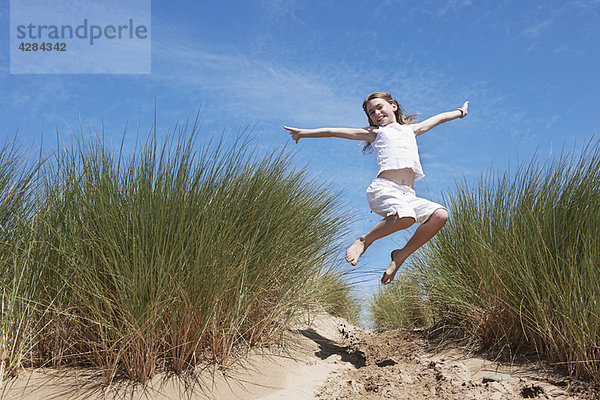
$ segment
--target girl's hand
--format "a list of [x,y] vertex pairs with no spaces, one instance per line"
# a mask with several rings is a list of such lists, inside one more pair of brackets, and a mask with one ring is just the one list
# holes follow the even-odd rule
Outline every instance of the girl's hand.
[[468,115],[468,111],[469,101],[464,101],[466,102],[462,105],[463,106],[457,109],[460,110],[462,115],[461,116],[460,118],[463,118],[467,116]]
[[301,136],[300,135],[300,131],[301,133],[302,129],[284,126],[284,129],[288,130],[290,132],[288,132],[291,136],[293,140],[294,140],[297,144]]

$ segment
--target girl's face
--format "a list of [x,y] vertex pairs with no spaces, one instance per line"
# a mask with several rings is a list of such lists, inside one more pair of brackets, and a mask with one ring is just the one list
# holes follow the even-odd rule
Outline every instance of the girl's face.
[[374,98],[367,103],[366,111],[372,123],[377,126],[385,126],[395,122],[397,122],[396,117],[394,113],[397,109],[397,104],[391,104],[385,100],[380,98]]

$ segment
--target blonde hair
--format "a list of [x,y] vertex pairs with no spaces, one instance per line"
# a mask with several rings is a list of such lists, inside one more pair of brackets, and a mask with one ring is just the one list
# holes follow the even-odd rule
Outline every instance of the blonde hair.
[[[374,99],[379,98],[384,100],[391,104],[395,104],[397,108],[394,113],[396,118],[396,122],[403,125],[406,124],[410,124],[416,122],[417,114],[411,114],[409,115],[405,114],[402,108],[396,99],[394,99],[390,93],[382,92],[373,92],[366,97],[364,101],[362,106],[364,111],[367,116],[368,120],[370,126],[375,126],[369,115],[367,111],[367,106],[368,102]],[[371,148],[371,142],[366,142],[362,152],[365,152]]]

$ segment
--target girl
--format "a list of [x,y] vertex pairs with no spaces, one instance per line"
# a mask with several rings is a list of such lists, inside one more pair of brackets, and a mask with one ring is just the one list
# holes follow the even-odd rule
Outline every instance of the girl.
[[416,197],[413,188],[415,181],[424,177],[420,161],[415,137],[442,123],[465,117],[468,113],[468,101],[456,110],[439,114],[419,123],[414,123],[414,115],[405,115],[397,101],[388,93],[376,92],[368,95],[363,104],[370,126],[361,129],[341,128],[302,129],[284,126],[296,142],[301,138],[335,137],[356,140],[363,140],[367,142],[365,149],[372,147],[377,159],[379,170],[378,174],[367,190],[367,199],[372,210],[384,218],[367,233],[356,240],[346,252],[346,260],[355,266],[361,255],[376,240],[409,227],[416,222],[421,224],[403,248],[392,251],[391,256],[392,261],[384,273],[381,280],[382,284],[389,284],[404,261],[414,252],[434,236],[445,224],[448,218],[448,212],[442,205]]

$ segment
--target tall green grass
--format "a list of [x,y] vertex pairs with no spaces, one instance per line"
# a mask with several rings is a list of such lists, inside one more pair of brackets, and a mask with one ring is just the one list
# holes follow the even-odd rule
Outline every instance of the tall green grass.
[[487,173],[474,185],[460,181],[447,203],[451,206],[451,217],[444,229],[437,234],[426,249],[411,265],[411,272],[426,289],[442,318],[458,324],[475,334],[482,344],[512,352],[534,352],[544,355],[550,362],[567,369],[570,373],[599,380],[600,370],[600,200],[600,142],[589,143],[581,153],[564,152],[554,160],[533,159],[529,164],[522,164],[515,172]]
[[187,123],[160,145],[154,132],[144,146],[130,154],[107,147],[101,139],[83,140],[59,150],[42,168],[35,196],[35,207],[24,221],[35,240],[25,249],[14,250],[26,261],[18,261],[20,269],[30,271],[35,280],[32,303],[40,305],[35,316],[35,347],[26,352],[31,365],[85,365],[100,369],[107,384],[122,375],[140,382],[148,381],[158,368],[178,372],[210,360],[225,370],[240,358],[239,349],[277,341],[289,322],[310,308],[324,308],[343,313],[352,310],[351,300],[341,305],[338,298],[353,298],[340,270],[328,268],[336,264],[339,240],[346,218],[336,194],[309,179],[305,170],[294,170],[290,152],[276,151],[261,156],[241,138],[232,145],[217,143],[197,146],[198,123],[189,129]]
[[341,317],[354,324],[360,324],[360,315],[362,307],[362,301],[354,290],[353,285],[349,279],[349,272],[338,268],[330,268],[321,274],[316,284],[315,290],[319,293],[319,300],[318,308],[327,313],[332,315]]
[[424,328],[430,326],[433,321],[432,311],[429,305],[423,297],[423,291],[412,277],[404,274],[397,274],[395,283],[378,289],[377,293],[371,298],[369,305],[371,321],[377,331],[383,331],[397,329],[411,329]]
[[31,198],[34,188],[37,165],[27,164],[27,159],[19,150],[13,141],[0,148],[0,299],[1,303],[0,326],[0,388],[5,377],[15,375],[24,358],[28,356],[35,343],[36,324],[32,319],[36,308],[35,297],[36,285],[35,272],[31,270],[28,261],[34,238],[30,226],[29,218],[33,205]]

